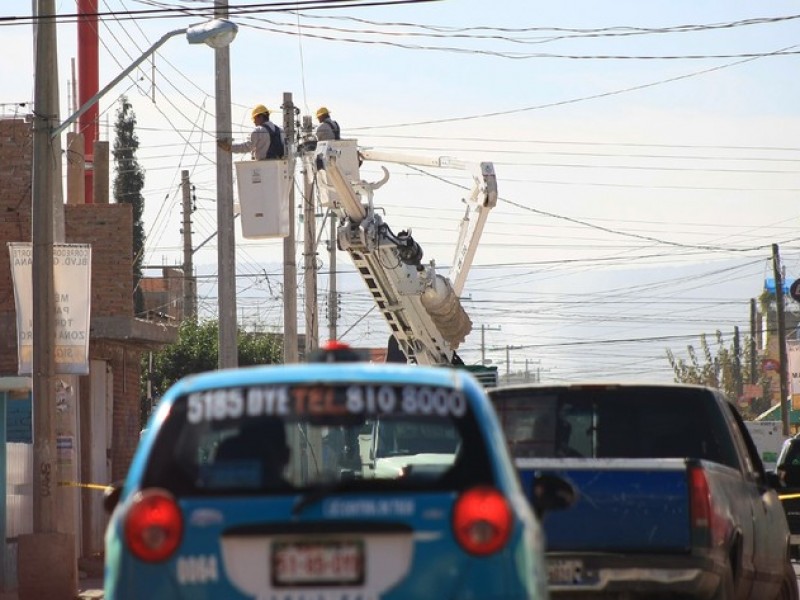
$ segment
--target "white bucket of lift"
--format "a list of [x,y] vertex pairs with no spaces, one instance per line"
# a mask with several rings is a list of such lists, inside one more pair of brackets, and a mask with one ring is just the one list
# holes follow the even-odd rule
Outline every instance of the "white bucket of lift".
[[244,161],[236,162],[237,185],[240,204],[242,236],[247,239],[287,237],[290,231],[289,214],[289,198],[292,182],[288,170],[288,159],[273,159],[261,161]]
[[[316,154],[325,153],[328,147],[338,151],[337,164],[348,182],[358,182],[360,178],[358,156],[357,139],[344,139],[342,140],[328,140],[317,143]],[[328,180],[325,171],[318,171],[318,185],[320,196],[320,202],[323,207],[328,208],[341,205],[334,186]]]

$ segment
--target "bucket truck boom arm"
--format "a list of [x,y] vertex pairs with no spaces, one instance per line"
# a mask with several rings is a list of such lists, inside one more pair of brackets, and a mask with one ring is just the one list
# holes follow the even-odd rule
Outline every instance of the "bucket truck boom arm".
[[[353,140],[320,142],[316,151],[315,168],[322,206],[332,210],[338,218],[337,246],[348,253],[388,324],[395,339],[408,361],[423,364],[450,364],[458,361],[455,351],[471,331],[472,324],[459,299],[489,212],[497,202],[497,183],[492,163],[472,164],[448,157],[428,158],[369,150],[359,152]],[[472,175],[474,182],[460,226],[457,246],[448,277],[437,273],[433,261],[423,265],[421,248],[408,230],[394,233],[373,205],[373,192],[388,181],[389,172],[383,167],[384,176],[379,182],[369,183],[360,179],[359,168],[361,160],[431,167],[468,170]]]

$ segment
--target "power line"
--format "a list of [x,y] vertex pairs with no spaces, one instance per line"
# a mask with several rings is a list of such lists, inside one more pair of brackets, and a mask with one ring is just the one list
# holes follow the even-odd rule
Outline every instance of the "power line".
[[[214,7],[193,8],[189,7],[167,7],[144,10],[102,11],[91,13],[69,13],[48,15],[0,16],[0,26],[13,25],[26,25],[44,21],[55,21],[62,24],[75,23],[82,17],[96,17],[101,21],[110,17],[120,20],[144,20],[156,18],[172,18],[189,16],[206,17],[214,17]],[[327,10],[399,5],[408,5],[443,1],[441,0],[289,0],[291,1],[251,4],[237,4],[229,5],[228,10],[230,16],[244,15],[268,12],[283,12],[300,7],[304,10]]]

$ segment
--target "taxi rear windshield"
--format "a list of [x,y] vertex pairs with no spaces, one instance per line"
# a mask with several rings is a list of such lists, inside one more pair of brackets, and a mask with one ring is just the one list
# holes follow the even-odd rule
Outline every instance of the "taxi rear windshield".
[[212,495],[232,493],[279,493],[308,488],[338,486],[356,490],[382,488],[457,489],[494,482],[486,444],[464,392],[445,387],[357,384],[329,386],[304,384],[239,387],[210,390],[178,397],[160,429],[146,469],[143,486],[165,487],[177,495]]

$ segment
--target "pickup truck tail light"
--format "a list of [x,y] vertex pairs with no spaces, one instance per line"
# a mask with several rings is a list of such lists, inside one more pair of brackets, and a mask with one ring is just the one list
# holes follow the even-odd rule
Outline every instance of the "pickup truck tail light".
[[138,493],[128,509],[124,519],[124,539],[132,554],[141,560],[147,562],[162,562],[173,554],[180,543],[183,531],[183,520],[181,511],[174,497],[167,490],[157,489],[150,489]]
[[512,517],[510,508],[506,499],[500,492],[493,488],[487,487],[477,487],[466,491],[457,500],[454,507],[452,523],[455,537],[460,546],[468,553],[479,556],[485,556],[495,553],[503,548],[509,539],[512,528]]
[[704,469],[698,465],[689,466],[690,506],[690,515],[692,527],[696,535],[700,536],[699,540],[708,545],[715,546],[724,540],[723,521],[715,514],[711,490]]

